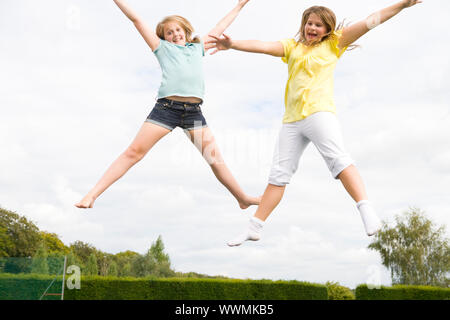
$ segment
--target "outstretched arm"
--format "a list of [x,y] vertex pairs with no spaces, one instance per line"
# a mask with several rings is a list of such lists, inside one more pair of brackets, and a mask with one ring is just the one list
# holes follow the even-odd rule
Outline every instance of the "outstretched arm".
[[339,43],[339,48],[343,48],[349,46],[369,31],[379,25],[385,22],[393,17],[399,13],[404,9],[415,5],[423,2],[419,0],[403,0],[389,7],[383,9],[371,15],[366,19],[343,29],[343,33]]
[[249,1],[250,0],[239,0],[238,5],[230,12],[206,35],[202,38],[204,44],[205,43],[212,38],[210,38],[210,34],[211,35],[218,37],[220,37],[225,30],[229,27],[238,15],[242,9]]
[[113,0],[120,9],[133,23],[146,42],[150,47],[153,52],[159,45],[160,39],[156,34],[131,8],[124,0]]
[[233,40],[225,34],[221,37],[215,36],[210,34],[211,40],[205,42],[205,48],[212,49],[210,48],[215,48],[215,51],[210,54],[214,54],[219,51],[224,50],[233,49],[241,51],[266,54],[278,57],[284,57],[284,48],[281,42],[277,41],[273,42],[262,41],[256,40]]

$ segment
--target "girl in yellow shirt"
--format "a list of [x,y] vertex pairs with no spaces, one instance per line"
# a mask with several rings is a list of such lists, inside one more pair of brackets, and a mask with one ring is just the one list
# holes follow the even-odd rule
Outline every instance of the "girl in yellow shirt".
[[336,16],[330,9],[320,6],[311,7],[304,12],[297,39],[288,39],[274,42],[252,41],[236,41],[225,35],[221,37],[212,36],[213,40],[206,43],[216,49],[213,54],[220,50],[232,49],[281,57],[284,62],[288,64],[288,78],[285,94],[285,113],[275,152],[268,185],[257,210],[245,232],[228,242],[228,246],[239,246],[246,240],[258,241],[265,221],[282,199],[286,186],[297,169],[300,157],[310,142],[314,144],[325,160],[334,178],[340,180],[347,191],[355,201],[368,236],[376,234],[381,229],[381,222],[368,199],[363,181],[351,158],[345,151],[340,128],[335,113],[333,74],[338,60],[348,47],[370,30],[390,19],[404,9],[422,2],[418,0],[404,0],[373,14],[366,19],[344,28],[336,27]]

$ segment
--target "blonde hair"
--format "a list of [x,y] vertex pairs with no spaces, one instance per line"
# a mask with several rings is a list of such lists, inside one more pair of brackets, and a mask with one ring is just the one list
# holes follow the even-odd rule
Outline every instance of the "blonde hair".
[[166,23],[173,22],[177,23],[184,29],[186,36],[186,42],[195,43],[200,43],[200,39],[197,36],[192,39],[194,29],[190,23],[187,19],[181,16],[175,15],[165,17],[157,26],[156,29],[156,33],[159,38],[165,41],[164,36],[164,28]]

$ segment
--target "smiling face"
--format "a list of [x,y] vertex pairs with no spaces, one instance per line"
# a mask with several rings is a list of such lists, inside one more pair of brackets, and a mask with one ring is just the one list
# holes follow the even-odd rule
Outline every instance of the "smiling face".
[[297,34],[298,38],[298,42],[308,46],[312,46],[322,42],[329,38],[336,29],[336,17],[333,11],[325,7],[321,6],[313,6],[303,12],[301,26],[299,31]]
[[317,14],[313,13],[311,13],[305,25],[304,32],[304,36],[307,42],[310,43],[315,42],[319,42],[321,41],[323,37],[327,35],[327,28],[323,21],[322,20]]
[[164,24],[164,39],[169,42],[179,45],[184,46],[186,43],[186,32],[177,22],[171,21]]

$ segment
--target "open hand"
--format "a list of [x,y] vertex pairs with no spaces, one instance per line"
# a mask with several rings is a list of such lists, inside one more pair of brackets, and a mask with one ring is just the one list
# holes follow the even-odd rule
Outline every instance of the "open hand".
[[411,7],[419,3],[422,3],[422,1],[418,0],[404,0],[403,3],[403,7],[406,8]]
[[212,55],[222,50],[227,50],[231,48],[232,44],[232,39],[228,36],[225,34],[223,34],[223,37],[217,37],[213,35],[209,35],[209,37],[213,39],[212,40],[206,41],[205,44],[205,49],[207,50],[215,48],[215,50],[210,54]]

